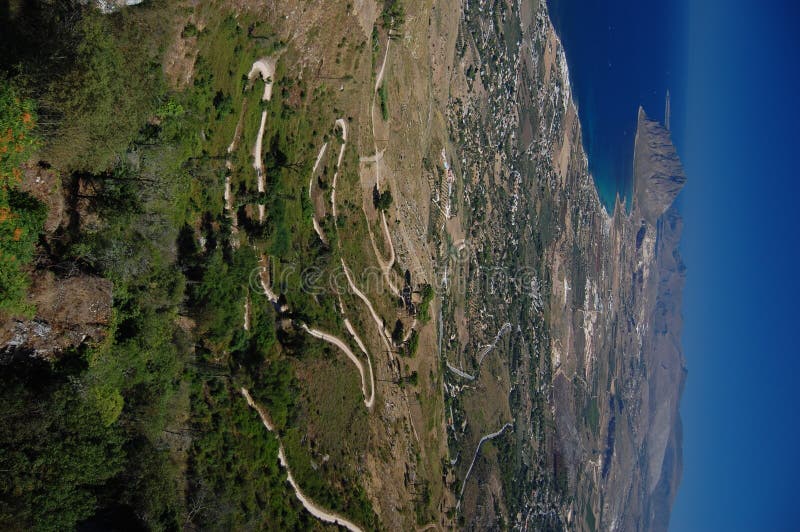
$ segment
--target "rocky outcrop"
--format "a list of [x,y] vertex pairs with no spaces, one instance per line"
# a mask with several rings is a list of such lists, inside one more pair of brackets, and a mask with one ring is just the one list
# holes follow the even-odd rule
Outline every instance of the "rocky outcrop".
[[655,225],[656,221],[672,204],[677,195],[685,184],[686,178],[682,165],[672,142],[669,130],[656,121],[649,119],[641,107],[638,114],[638,121],[634,152],[634,189],[635,201],[640,211],[650,224]]
[[112,282],[106,279],[87,275],[81,275],[58,280],[52,272],[44,271],[34,273],[28,299],[36,308],[36,315],[31,319],[10,318],[0,325],[0,352],[24,352],[37,357],[52,358],[69,348],[78,346],[87,340],[98,341],[104,339],[112,312]]
[[107,14],[112,13],[118,10],[123,7],[129,6],[133,6],[141,4],[144,0],[95,0],[95,4],[102,13]]

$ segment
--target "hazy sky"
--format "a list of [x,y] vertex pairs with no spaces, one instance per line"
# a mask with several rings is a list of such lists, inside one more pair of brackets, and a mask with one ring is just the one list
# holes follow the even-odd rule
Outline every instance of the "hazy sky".
[[672,112],[681,114],[681,129],[674,132],[689,180],[681,198],[685,224],[683,255],[688,268],[684,304],[684,350],[689,373],[681,408],[684,421],[684,473],[670,527],[676,531],[751,530],[797,530],[800,525],[800,501],[797,497],[800,468],[800,411],[799,289],[800,199],[800,113],[797,106],[800,95],[800,35],[798,2],[746,2],[742,0],[698,0],[689,2],[685,92],[679,91]]

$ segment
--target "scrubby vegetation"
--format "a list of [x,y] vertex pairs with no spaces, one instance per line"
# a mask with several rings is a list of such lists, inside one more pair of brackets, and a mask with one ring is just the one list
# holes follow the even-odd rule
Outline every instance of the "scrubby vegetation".
[[424,284],[421,289],[421,301],[418,308],[418,315],[421,322],[426,323],[430,320],[430,304],[432,301],[435,294],[433,288],[430,284]]

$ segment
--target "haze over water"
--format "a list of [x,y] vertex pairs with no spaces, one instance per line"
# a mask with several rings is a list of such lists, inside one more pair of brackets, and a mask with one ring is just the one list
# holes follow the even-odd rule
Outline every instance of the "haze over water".
[[663,122],[666,90],[671,90],[674,110],[683,97],[683,76],[678,75],[686,66],[675,63],[684,57],[679,52],[685,41],[683,23],[685,18],[682,2],[644,2],[633,0],[552,0],[548,3],[554,24],[565,48],[574,98],[578,106],[584,145],[600,197],[609,212],[613,211],[616,194],[620,194],[630,209],[632,184],[633,151],[638,108],[641,104],[649,116]]

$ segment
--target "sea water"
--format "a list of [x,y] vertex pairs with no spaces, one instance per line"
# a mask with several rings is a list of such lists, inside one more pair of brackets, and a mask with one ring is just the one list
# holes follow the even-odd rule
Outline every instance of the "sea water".
[[574,98],[578,107],[585,149],[599,195],[608,212],[612,211],[618,194],[630,209],[633,186],[633,151],[639,105],[643,106],[649,117],[663,121],[667,89],[671,91],[674,110],[677,101],[682,102],[684,83],[677,73],[682,71],[684,34],[685,8],[683,1],[599,0],[551,0],[548,4],[553,22],[564,47],[569,69]]

